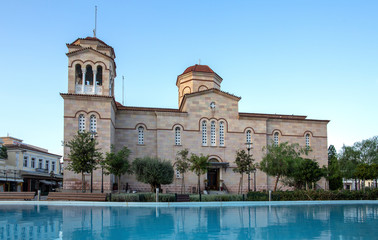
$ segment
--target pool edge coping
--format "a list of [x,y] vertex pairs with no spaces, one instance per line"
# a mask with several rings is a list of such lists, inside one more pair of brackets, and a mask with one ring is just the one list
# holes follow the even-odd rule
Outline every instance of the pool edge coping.
[[0,206],[7,205],[27,205],[50,206],[87,206],[110,207],[212,207],[245,206],[280,206],[303,205],[318,205],[347,204],[378,204],[378,200],[327,200],[325,201],[258,201],[252,201],[220,202],[93,202],[81,201],[83,202],[75,201],[0,201]]

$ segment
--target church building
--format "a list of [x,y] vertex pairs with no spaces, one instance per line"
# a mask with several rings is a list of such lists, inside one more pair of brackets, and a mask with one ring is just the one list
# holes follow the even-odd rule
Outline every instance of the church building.
[[[327,164],[327,128],[328,120],[317,120],[309,119],[305,116],[252,113],[239,112],[238,104],[242,98],[221,90],[221,86],[223,79],[207,65],[190,66],[177,76],[176,83],[178,91],[178,107],[173,109],[169,108],[153,108],[125,106],[115,101],[114,86],[116,75],[115,53],[113,48],[96,37],[79,38],[68,45],[68,92],[60,94],[64,100],[64,141],[68,141],[80,130],[96,132],[96,139],[103,152],[109,152],[112,144],[118,150],[125,146],[131,150],[130,161],[136,158],[148,156],[168,160],[174,165],[177,152],[186,148],[191,153],[208,155],[210,164],[208,172],[201,177],[201,191],[205,189],[224,190],[233,193],[237,192],[240,179],[240,174],[234,172],[236,151],[246,148],[246,143],[252,143],[251,153],[256,163],[260,163],[264,154],[262,148],[268,144],[286,142],[299,144],[303,146],[310,146],[312,150],[308,157],[317,161],[320,167]],[[269,190],[274,188],[274,178],[257,169],[256,173],[251,176],[251,190],[256,186],[256,190]],[[102,176],[100,168],[93,172],[93,190],[99,192],[102,185],[106,192],[111,190],[116,180],[113,176]],[[65,168],[63,186],[64,190],[81,190],[81,175],[73,173]],[[137,181],[134,175],[124,175],[119,186],[124,190],[127,182],[128,189],[140,191],[150,191],[150,186]],[[197,192],[197,176],[190,172],[185,175],[186,192]],[[162,186],[164,192],[179,192],[181,188],[181,175],[176,173],[172,184]],[[64,148],[64,166],[69,162],[68,155],[70,149]],[[317,183],[317,187],[327,188],[327,182],[323,179]],[[87,190],[90,183],[90,173],[86,178]],[[246,189],[248,178],[244,177],[244,192]]]

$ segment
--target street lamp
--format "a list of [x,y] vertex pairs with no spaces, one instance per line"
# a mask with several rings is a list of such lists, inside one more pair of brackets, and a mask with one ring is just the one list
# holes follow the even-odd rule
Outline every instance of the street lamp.
[[[250,155],[250,151],[252,147],[252,143],[249,141],[248,140],[246,144],[248,152],[248,158]],[[250,165],[249,163],[248,170],[248,192],[250,192]]]
[[[92,167],[91,174],[91,179],[90,192],[93,193],[93,169]],[[91,131],[91,140],[93,143],[94,138],[96,134],[96,133],[95,131]],[[92,153],[92,157],[93,159],[93,155]]]
[[102,174],[101,183],[101,193],[105,192],[104,191],[103,184],[103,167],[105,166],[101,165],[101,176]]

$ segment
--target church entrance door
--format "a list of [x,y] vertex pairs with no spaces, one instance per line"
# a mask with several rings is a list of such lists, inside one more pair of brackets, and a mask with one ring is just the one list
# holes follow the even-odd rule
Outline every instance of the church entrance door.
[[209,168],[207,173],[208,187],[211,190],[218,190],[219,188],[219,168]]

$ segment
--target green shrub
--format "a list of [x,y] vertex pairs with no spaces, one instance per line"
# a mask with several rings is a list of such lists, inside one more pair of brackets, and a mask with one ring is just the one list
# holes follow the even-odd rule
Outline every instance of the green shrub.
[[[363,191],[348,191],[350,190],[334,191],[315,190],[307,191],[301,190],[295,191],[277,191],[271,193],[272,201],[298,201],[321,200],[378,200],[378,189],[371,189]],[[115,202],[155,202],[156,197],[155,193],[140,193],[130,194],[123,193],[119,194],[111,194],[111,200]],[[233,194],[228,194],[226,195],[201,195],[202,202],[221,201],[219,202],[228,201],[243,201],[243,195]],[[269,201],[269,196],[268,192],[249,192],[244,199],[246,201]],[[159,202],[175,202],[175,194],[159,194]],[[199,194],[193,194],[189,196],[191,202],[199,202]]]
[[[222,201],[241,201],[243,200],[243,196],[242,195],[234,194],[229,194],[225,195],[221,194],[223,195],[201,195],[201,198],[202,202]],[[198,194],[194,194],[189,196],[190,197],[190,201],[195,202],[199,202],[199,196]]]

